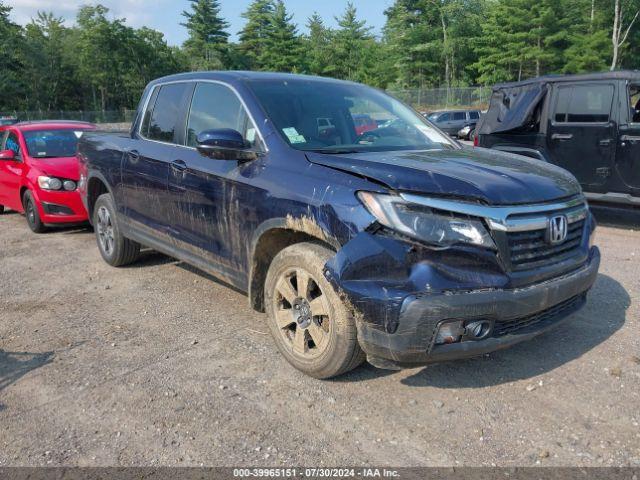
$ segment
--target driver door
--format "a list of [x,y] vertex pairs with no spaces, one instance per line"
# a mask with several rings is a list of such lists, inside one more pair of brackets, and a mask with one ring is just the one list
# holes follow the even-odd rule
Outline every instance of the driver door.
[[177,231],[177,238],[188,245],[195,254],[214,261],[226,278],[238,275],[248,239],[240,237],[241,225],[251,221],[254,201],[253,187],[248,186],[244,180],[256,166],[256,161],[242,164],[236,160],[214,159],[199,152],[196,148],[196,136],[206,130],[227,128],[236,130],[256,149],[262,149],[257,130],[236,93],[223,83],[201,82],[196,84],[186,122],[185,146],[179,147],[178,160],[172,163],[169,174],[169,188],[172,205],[171,209],[176,215],[173,226]]
[[14,130],[9,130],[4,136],[1,146],[2,150],[13,150],[16,155],[15,160],[0,160],[0,204],[14,211],[22,211],[22,202],[20,198],[20,188],[25,166],[23,162],[24,156],[18,133]]

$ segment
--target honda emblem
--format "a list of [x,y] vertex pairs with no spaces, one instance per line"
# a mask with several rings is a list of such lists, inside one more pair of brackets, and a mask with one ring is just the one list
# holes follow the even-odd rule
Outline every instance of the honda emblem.
[[560,216],[555,216],[549,219],[548,240],[550,244],[558,244],[564,242],[566,239],[568,231],[568,224],[567,217],[563,215],[558,215]]

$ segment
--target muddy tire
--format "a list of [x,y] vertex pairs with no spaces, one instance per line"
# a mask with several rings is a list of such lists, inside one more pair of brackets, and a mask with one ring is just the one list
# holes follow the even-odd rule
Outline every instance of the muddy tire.
[[358,343],[356,325],[352,313],[345,305],[325,278],[323,272],[325,264],[335,254],[330,250],[315,243],[299,243],[283,249],[272,261],[265,282],[265,302],[270,330],[278,348],[289,363],[299,370],[315,378],[324,379],[340,375],[354,369],[364,361],[365,356]]
[[127,238],[122,235],[117,223],[116,212],[111,194],[106,193],[100,196],[95,203],[93,211],[93,224],[99,250],[104,260],[110,265],[116,267],[124,266],[133,263],[138,259],[140,252],[140,244]]
[[31,192],[28,189],[23,196],[23,206],[25,213],[26,220],[29,227],[34,233],[44,233],[47,229],[40,217],[36,202]]

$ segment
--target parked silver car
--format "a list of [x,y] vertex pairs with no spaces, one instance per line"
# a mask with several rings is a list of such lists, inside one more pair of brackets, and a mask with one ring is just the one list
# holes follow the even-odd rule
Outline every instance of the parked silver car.
[[431,113],[427,118],[444,132],[452,136],[456,136],[458,132],[467,125],[471,124],[475,125],[480,118],[481,112],[477,110],[453,110],[449,111],[442,111]]

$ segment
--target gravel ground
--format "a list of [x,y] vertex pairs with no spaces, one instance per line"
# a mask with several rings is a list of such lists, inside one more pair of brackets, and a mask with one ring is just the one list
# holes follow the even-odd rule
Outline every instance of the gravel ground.
[[42,235],[31,234],[21,216],[11,212],[0,219],[0,465],[110,466],[115,465],[304,466],[371,464],[378,466],[535,465],[640,466],[640,359],[639,282],[640,233],[631,228],[600,227],[597,240],[604,254],[601,274],[585,308],[564,326],[528,343],[484,357],[399,372],[381,371],[367,365],[335,381],[316,381],[295,371],[281,358],[267,332],[264,316],[250,310],[246,297],[190,267],[150,251],[135,266],[115,270],[101,261],[92,232],[83,229],[61,230]]

